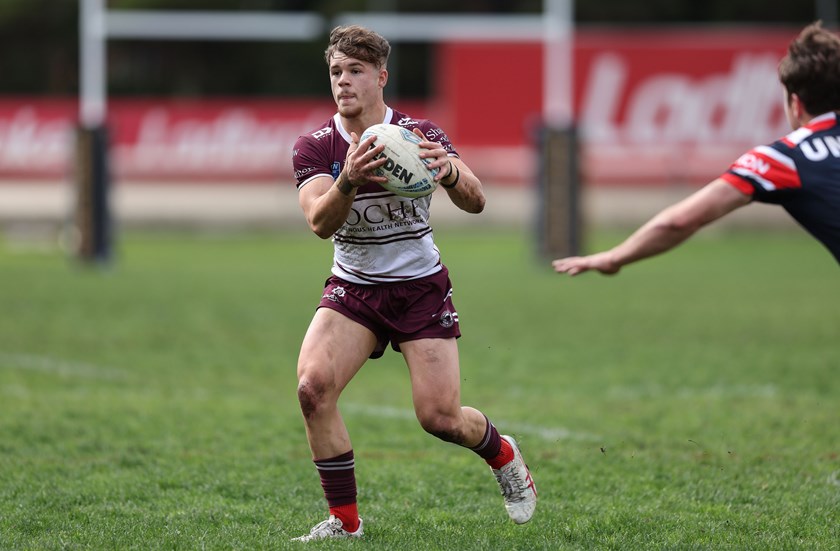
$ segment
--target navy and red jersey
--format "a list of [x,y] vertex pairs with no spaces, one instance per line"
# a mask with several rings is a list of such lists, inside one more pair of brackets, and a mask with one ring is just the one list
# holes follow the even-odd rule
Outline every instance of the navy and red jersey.
[[[433,240],[432,229],[428,224],[431,195],[418,198],[407,198],[398,196],[373,182],[358,189],[347,220],[333,235],[334,251],[333,275],[358,284],[373,284],[397,282],[428,276],[441,270],[440,254]],[[295,144],[293,154],[293,167],[298,191],[316,178],[327,176],[336,180],[343,169],[352,138],[341,123],[340,116],[337,114],[318,128],[299,137]],[[399,125],[410,130],[420,128],[427,140],[439,143],[452,156],[458,155],[445,133],[430,120],[414,119],[403,113],[387,108],[383,123]]]
[[781,205],[797,222],[825,246],[840,264],[840,126],[836,112],[830,112],[814,118],[809,123],[770,145],[755,147],[732,164],[722,178],[741,191],[752,196],[756,201]]

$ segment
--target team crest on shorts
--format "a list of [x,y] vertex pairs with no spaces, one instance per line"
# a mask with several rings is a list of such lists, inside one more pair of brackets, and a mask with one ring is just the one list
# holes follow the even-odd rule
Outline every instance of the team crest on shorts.
[[345,296],[346,292],[344,288],[340,286],[337,286],[332,288],[329,292],[324,294],[322,298],[330,300],[337,303],[340,302],[340,298]]
[[450,328],[458,321],[457,314],[446,310],[440,315],[439,323],[442,327],[446,328]]

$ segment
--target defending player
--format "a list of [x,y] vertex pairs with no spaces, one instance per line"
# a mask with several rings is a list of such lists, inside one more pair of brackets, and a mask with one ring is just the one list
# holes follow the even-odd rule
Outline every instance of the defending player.
[[606,274],[615,274],[625,265],[666,251],[678,245],[702,227],[736,209],[755,201],[780,204],[802,226],[826,247],[840,263],[840,125],[837,120],[840,109],[840,38],[826,30],[817,22],[806,27],[791,44],[779,67],[779,78],[784,88],[785,111],[793,132],[768,146],[758,146],[742,156],[723,175],[683,201],[663,210],[623,242],[610,250],[588,256],[559,259],[552,262],[556,271],[574,276],[591,269]]
[[334,263],[320,302],[303,341],[298,362],[298,394],[308,441],[329,508],[329,517],[297,541],[362,536],[363,530],[357,507],[353,447],[337,405],[340,393],[368,359],[381,357],[390,341],[392,348],[402,353],[409,370],[415,413],[422,427],[437,438],[471,449],[488,463],[499,482],[509,516],[517,523],[527,522],[535,511],[536,489],[514,439],[500,434],[481,411],[460,405],[459,361],[456,340],[460,335],[458,315],[452,302],[452,287],[428,223],[431,196],[414,199],[399,197],[377,185],[385,180],[372,172],[386,161],[375,157],[384,147],[371,147],[375,138],[357,139],[370,125],[390,122],[412,130],[422,138],[423,156],[432,160],[430,167],[440,169],[436,178],[454,204],[466,212],[481,213],[485,203],[481,182],[460,158],[444,132],[430,121],[411,118],[386,106],[382,93],[388,78],[386,65],[391,45],[378,34],[358,26],[333,28],[325,54],[337,113],[318,128],[298,139],[292,153],[300,204],[310,227],[320,238],[333,238]]

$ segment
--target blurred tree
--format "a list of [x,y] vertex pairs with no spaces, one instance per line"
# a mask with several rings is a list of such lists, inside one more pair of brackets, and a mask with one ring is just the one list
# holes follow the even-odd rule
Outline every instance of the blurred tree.
[[1,0],[0,5],[0,51],[5,52],[0,58],[0,92],[7,94],[63,95],[76,93],[76,73],[78,10],[76,2],[56,2],[52,0]]
[[576,20],[580,23],[646,23],[650,22],[693,23],[701,23],[724,22],[733,24],[746,23],[770,23],[805,24],[814,18],[815,5],[813,0],[800,0],[796,2],[778,2],[770,3],[763,0],[706,0],[702,2],[686,0],[651,0],[632,2],[625,0],[576,1]]

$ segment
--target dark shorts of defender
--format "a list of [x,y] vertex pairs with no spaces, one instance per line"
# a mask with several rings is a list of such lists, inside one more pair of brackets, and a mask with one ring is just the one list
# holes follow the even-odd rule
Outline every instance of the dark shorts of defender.
[[400,352],[399,343],[426,338],[456,338],[461,337],[457,313],[451,300],[452,286],[445,265],[440,272],[423,278],[401,282],[370,285],[361,285],[348,282],[333,275],[326,282],[324,292],[318,308],[330,308],[371,330],[377,338],[377,345],[369,357],[375,359],[382,356],[389,342],[395,351]]

